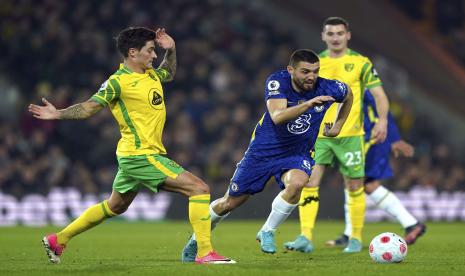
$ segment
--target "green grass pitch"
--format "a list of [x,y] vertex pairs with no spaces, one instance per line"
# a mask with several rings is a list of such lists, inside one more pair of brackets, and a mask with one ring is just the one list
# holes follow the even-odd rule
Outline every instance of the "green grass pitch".
[[316,251],[311,254],[292,252],[285,253],[282,247],[283,242],[293,239],[298,233],[298,221],[291,220],[282,225],[276,235],[276,240],[279,247],[277,254],[267,255],[261,252],[255,238],[256,233],[264,221],[238,221],[231,220],[222,222],[213,233],[213,242],[219,253],[235,259],[238,263],[234,265],[201,265],[180,263],[180,253],[191,231],[190,225],[185,221],[127,223],[119,221],[109,221],[73,239],[62,257],[62,263],[58,265],[49,264],[40,241],[44,233],[56,231],[57,227],[34,228],[28,227],[12,227],[0,228],[0,275],[165,275],[327,275],[465,275],[465,237],[465,223],[428,223],[428,232],[414,245],[409,247],[407,257],[402,264],[374,264],[369,257],[367,247],[372,237],[379,233],[389,231],[404,235],[399,225],[391,223],[371,223],[366,225],[364,232],[364,248],[362,253],[349,255],[341,253],[341,249],[324,247],[324,242],[341,233],[343,226],[342,222],[318,221],[315,233],[315,241]]

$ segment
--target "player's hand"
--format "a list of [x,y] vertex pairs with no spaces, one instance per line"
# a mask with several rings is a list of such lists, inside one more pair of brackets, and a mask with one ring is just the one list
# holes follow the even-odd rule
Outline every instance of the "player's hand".
[[401,155],[405,157],[412,157],[414,154],[414,147],[410,144],[403,140],[401,140],[391,144],[391,150],[393,153],[395,157],[399,157]]
[[158,46],[166,50],[175,48],[175,43],[172,37],[170,36],[166,33],[164,28],[159,28],[155,31],[156,35],[155,41],[158,45]]
[[387,136],[387,120],[382,120],[380,119],[374,126],[372,132],[372,139],[374,139],[376,144],[384,142]]
[[323,135],[327,137],[337,137],[335,136],[339,135],[341,129],[339,129],[335,128],[333,123],[324,123]]
[[36,118],[44,120],[50,120],[59,119],[59,113],[55,107],[54,105],[49,102],[44,98],[42,98],[42,102],[44,103],[44,106],[40,106],[32,104],[29,105],[28,109],[33,115]]
[[314,98],[308,101],[307,101],[309,109],[310,108],[320,105],[324,104],[326,102],[334,102],[335,100],[333,97],[329,96],[318,96]]

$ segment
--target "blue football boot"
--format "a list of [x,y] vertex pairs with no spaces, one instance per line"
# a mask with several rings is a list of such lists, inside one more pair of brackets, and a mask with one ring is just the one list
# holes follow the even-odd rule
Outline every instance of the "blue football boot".
[[191,236],[188,241],[188,242],[184,248],[183,249],[181,259],[182,262],[194,262],[196,257],[198,248],[197,247],[197,241],[193,239],[193,236]]
[[349,239],[348,244],[346,248],[344,248],[343,252],[346,253],[356,253],[361,252],[362,248],[362,245],[360,241],[354,238],[350,238],[352,239]]
[[304,253],[309,253],[313,252],[314,248],[312,242],[303,235],[299,235],[295,240],[296,241],[288,242],[284,243],[284,245],[285,249],[289,250],[298,251]]
[[274,231],[259,231],[256,237],[257,241],[259,241],[261,245],[261,249],[264,253],[273,254],[276,252],[276,244],[274,238]]

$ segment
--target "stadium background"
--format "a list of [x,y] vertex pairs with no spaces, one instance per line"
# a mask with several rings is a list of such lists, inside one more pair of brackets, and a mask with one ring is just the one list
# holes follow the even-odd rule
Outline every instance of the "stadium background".
[[[85,121],[38,121],[28,114],[27,105],[45,97],[60,108],[88,99],[117,67],[121,59],[116,50],[113,39],[121,29],[131,25],[164,26],[177,43],[178,69],[175,81],[165,86],[168,117],[163,138],[170,157],[204,179],[211,186],[213,198],[220,196],[226,189],[235,167],[246,148],[253,128],[264,111],[263,92],[264,80],[268,74],[285,66],[292,51],[298,48],[325,49],[320,37],[321,22],[328,16],[341,16],[349,20],[353,34],[350,47],[370,57],[377,68],[391,101],[391,107],[405,139],[416,146],[415,158],[392,160],[396,177],[387,183],[420,220],[465,220],[465,173],[464,166],[465,110],[463,106],[465,82],[465,59],[464,2],[456,0],[423,0],[345,1],[241,1],[192,1],[184,0],[162,1],[100,1],[6,0],[0,2],[0,94],[0,225],[25,225],[63,224],[109,193],[116,168],[115,152],[119,131],[108,109]],[[143,193],[123,216],[127,219],[185,219],[187,202],[183,197],[165,193],[155,194]],[[342,219],[342,179],[334,170],[326,174],[321,190],[320,219]],[[277,190],[276,185],[270,185],[265,192],[253,198],[230,217],[265,219]],[[370,206],[366,219],[373,221],[388,218],[380,211],[375,210]]]

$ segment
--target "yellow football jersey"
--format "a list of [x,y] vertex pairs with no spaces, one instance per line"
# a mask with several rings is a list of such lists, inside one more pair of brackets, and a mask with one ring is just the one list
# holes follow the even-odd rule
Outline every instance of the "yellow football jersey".
[[121,134],[121,139],[119,140],[116,152],[118,156],[125,156],[151,154],[166,154],[166,150],[162,142],[162,133],[166,119],[166,113],[163,89],[161,83],[169,74],[165,69],[151,69],[147,70],[142,74],[134,72],[121,64],[120,69],[110,76],[108,80],[104,82],[98,92],[93,95],[91,99],[105,106],[109,106],[111,112],[118,123]]
[[[365,89],[381,86],[382,83],[373,67],[371,61],[366,57],[350,49],[349,48],[344,56],[337,58],[330,58],[327,50],[320,53],[320,76],[327,79],[334,79],[345,83],[350,86],[353,94],[353,104],[348,117],[338,137],[358,136],[364,134],[363,125],[363,97]],[[336,118],[339,108],[339,104],[334,104],[327,110],[320,128],[319,137],[323,137],[324,123],[334,122]]]

